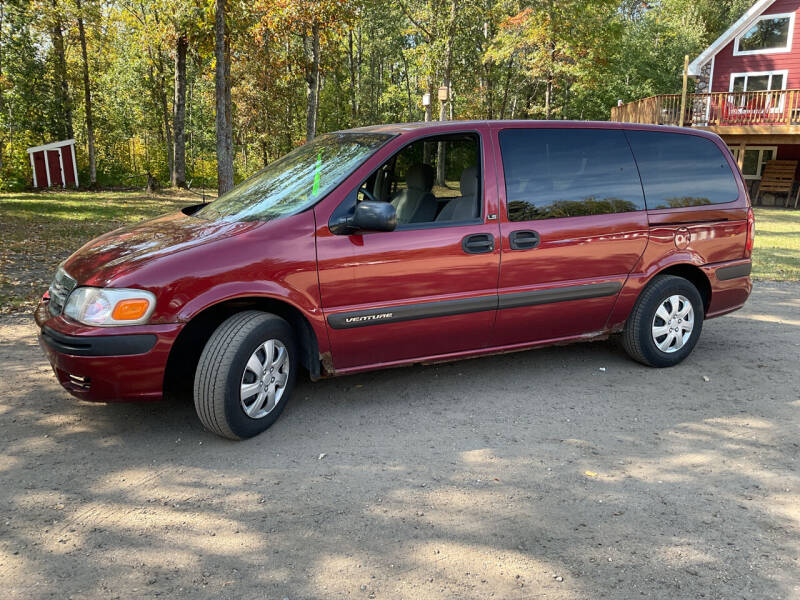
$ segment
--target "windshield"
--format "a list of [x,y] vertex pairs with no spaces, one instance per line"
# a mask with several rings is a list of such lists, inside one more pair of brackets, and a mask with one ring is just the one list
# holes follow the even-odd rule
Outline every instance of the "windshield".
[[272,163],[224,195],[195,212],[194,216],[209,220],[244,221],[266,221],[302,211],[330,192],[359,166],[387,140],[393,136],[382,134],[352,133],[333,133],[318,137]]

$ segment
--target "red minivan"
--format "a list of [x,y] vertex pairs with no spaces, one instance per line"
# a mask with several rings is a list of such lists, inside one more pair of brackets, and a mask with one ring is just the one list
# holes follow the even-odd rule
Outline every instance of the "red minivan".
[[140,401],[191,393],[202,424],[221,436],[240,440],[260,433],[280,416],[302,366],[312,379],[405,364],[442,361],[620,334],[626,351],[638,362],[657,367],[675,366],[694,349],[704,320],[739,309],[749,296],[754,220],[744,183],[731,154],[718,136],[696,130],[613,123],[512,121],[478,121],[373,126],[323,135],[286,155],[217,200],[111,232],[88,243],[60,266],[36,313],[42,344],[61,384],[77,398],[96,401]]

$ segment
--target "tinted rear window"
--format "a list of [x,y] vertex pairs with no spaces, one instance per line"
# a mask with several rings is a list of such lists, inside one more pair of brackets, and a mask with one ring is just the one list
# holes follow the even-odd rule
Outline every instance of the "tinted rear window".
[[733,173],[723,153],[711,140],[697,136],[674,133],[643,131],[628,131],[627,135],[634,153],[640,173],[648,209],[677,208],[734,202],[738,196],[738,187]]
[[507,129],[499,133],[505,180],[509,221],[521,221],[617,213],[641,210],[645,208],[641,184],[633,157],[623,132],[618,130],[585,129]]

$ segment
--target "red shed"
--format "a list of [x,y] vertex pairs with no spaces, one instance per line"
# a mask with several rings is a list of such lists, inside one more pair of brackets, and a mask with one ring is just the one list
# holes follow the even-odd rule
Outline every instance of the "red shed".
[[75,139],[69,139],[26,149],[29,155],[33,173],[33,188],[43,188],[55,186],[65,187],[70,186],[78,187],[79,183],[75,155]]

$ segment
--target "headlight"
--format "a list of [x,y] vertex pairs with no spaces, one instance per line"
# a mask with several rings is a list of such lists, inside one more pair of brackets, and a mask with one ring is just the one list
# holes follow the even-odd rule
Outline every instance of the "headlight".
[[94,326],[105,326],[132,325],[145,323],[155,308],[155,296],[151,292],[135,289],[97,288],[91,287],[78,287],[70,294],[64,309],[63,314],[83,324]]

